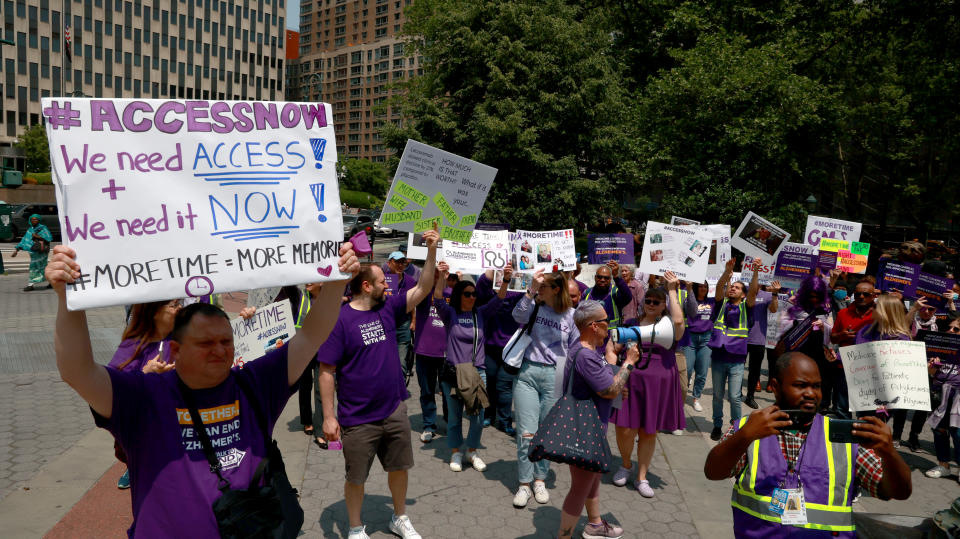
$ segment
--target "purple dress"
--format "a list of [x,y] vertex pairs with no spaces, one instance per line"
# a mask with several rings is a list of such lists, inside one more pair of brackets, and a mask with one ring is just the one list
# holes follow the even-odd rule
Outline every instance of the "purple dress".
[[676,359],[676,341],[668,348],[656,344],[642,343],[642,355],[637,367],[647,365],[645,369],[635,368],[628,379],[628,396],[623,399],[621,407],[611,413],[611,420],[618,427],[641,429],[650,435],[659,431],[671,431],[685,428],[686,424],[683,409],[683,398]]

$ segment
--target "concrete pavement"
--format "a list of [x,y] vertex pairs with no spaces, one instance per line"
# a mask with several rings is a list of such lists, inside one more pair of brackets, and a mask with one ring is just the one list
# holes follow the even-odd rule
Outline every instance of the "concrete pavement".
[[[21,276],[0,276],[0,525],[4,537],[120,537],[130,521],[129,494],[114,488],[120,471],[113,456],[112,438],[94,426],[88,407],[56,374],[52,350],[52,333],[56,304],[52,291],[20,292]],[[569,471],[554,465],[548,483],[552,500],[543,506],[532,500],[526,509],[513,509],[511,502],[516,485],[516,446],[512,439],[493,429],[484,430],[481,454],[489,466],[483,474],[469,468],[457,474],[449,470],[445,436],[423,445],[416,439],[422,422],[416,393],[407,403],[412,424],[416,465],[411,473],[408,501],[412,522],[425,537],[552,537],[556,532],[563,498],[569,486]],[[712,390],[709,377],[701,414],[686,406],[688,425],[683,437],[661,433],[649,478],[657,497],[645,500],[632,488],[613,487],[608,473],[601,486],[600,499],[604,517],[625,527],[628,537],[732,537],[732,521],[729,503],[731,481],[710,482],[703,478],[703,460],[714,443],[709,440]],[[345,537],[347,523],[343,497],[343,464],[341,452],[319,450],[300,430],[296,398],[291,399],[274,434],[280,443],[292,482],[300,490],[306,515],[303,537]],[[924,477],[922,471],[935,465],[930,431],[925,428],[920,453],[902,452],[913,470],[914,494],[908,501],[886,502],[865,497],[855,505],[857,511],[929,516],[960,495],[956,477],[935,480]],[[385,472],[375,463],[367,487],[364,516],[371,538],[393,537],[386,529],[391,510]],[[88,311],[96,359],[105,364],[118,343],[123,319],[122,307]],[[619,456],[611,428],[608,433],[616,466]],[[394,246],[377,241],[378,259]],[[757,395],[761,405],[770,404],[770,393]]]

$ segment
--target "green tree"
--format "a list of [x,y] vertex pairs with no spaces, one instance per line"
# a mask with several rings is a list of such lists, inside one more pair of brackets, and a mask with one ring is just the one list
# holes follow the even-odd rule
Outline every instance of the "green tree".
[[406,11],[408,19],[404,29],[410,40],[406,51],[424,58],[424,75],[403,85],[406,92],[395,104],[411,122],[403,126],[387,125],[384,130],[385,143],[399,153],[409,137],[499,169],[480,219],[510,222],[514,227],[539,229],[575,225],[618,210],[626,192],[637,188],[636,148],[632,134],[633,106],[621,78],[622,65],[611,53],[612,40],[596,12],[577,2],[557,0],[419,0]]
[[18,139],[14,146],[23,150],[26,154],[26,168],[28,172],[50,172],[49,149],[48,142],[45,129],[42,125],[36,124],[25,130],[24,132]]
[[346,189],[365,192],[382,199],[386,194],[390,185],[390,180],[387,170],[383,165],[363,159],[349,159],[338,164],[338,172],[342,173],[343,185]]

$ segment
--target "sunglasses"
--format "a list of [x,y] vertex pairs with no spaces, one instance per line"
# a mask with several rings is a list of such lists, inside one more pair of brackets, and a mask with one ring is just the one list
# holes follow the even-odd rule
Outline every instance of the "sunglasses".
[[606,318],[602,319],[596,320],[592,322],[590,323],[600,323],[609,324],[609,318]]
[[661,305],[662,302],[659,300],[647,298],[643,300],[646,305],[657,306]]
[[925,312],[935,312],[937,308],[933,307],[923,307],[918,310]]
[[854,296],[857,297],[861,297],[868,296],[866,297],[874,296],[874,293],[870,292],[869,293],[861,292],[854,292]]
[[462,296],[466,298],[471,298],[476,297],[477,293],[474,291],[464,291],[463,293],[462,291]]

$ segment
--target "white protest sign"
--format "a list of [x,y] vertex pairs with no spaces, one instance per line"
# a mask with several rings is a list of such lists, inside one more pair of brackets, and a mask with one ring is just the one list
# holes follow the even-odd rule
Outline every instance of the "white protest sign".
[[731,240],[731,229],[729,225],[704,225],[700,227],[710,233],[712,238],[707,267],[707,277],[713,279],[719,279],[723,272],[727,261],[731,259],[732,255],[730,242]]
[[284,300],[258,308],[255,314],[248,321],[240,317],[230,321],[233,329],[235,354],[234,359],[234,366],[242,368],[246,364],[286,344],[295,335],[296,331],[290,301]]
[[752,280],[754,269],[758,270],[758,283],[765,286],[775,280],[775,271],[776,265],[775,260],[772,261],[767,257],[760,258],[761,264],[757,266],[755,257],[749,255],[744,255],[740,277],[741,282],[748,283]]
[[700,283],[706,280],[709,255],[712,242],[712,233],[699,226],[679,226],[649,221],[646,226],[646,232],[640,262],[637,267],[644,272],[656,275],[663,275],[667,271],[672,271],[679,279]]
[[437,223],[442,238],[468,243],[497,171],[496,169],[413,140],[408,140],[403,153],[381,214],[381,224],[400,231],[417,233],[432,229]]
[[314,103],[48,98],[42,99],[64,243],[74,248],[83,275],[67,289],[67,304],[72,310],[284,285],[348,278],[337,270],[338,248],[343,236],[336,170],[336,146],[330,105]]
[[511,260],[514,270],[523,273],[532,273],[543,268],[545,272],[558,271],[572,271],[576,269],[576,247],[574,241],[574,234],[572,229],[549,231],[526,231],[520,230],[510,234],[511,242]]
[[856,242],[860,240],[862,224],[860,223],[831,218],[809,215],[807,219],[806,228],[802,242],[818,250],[822,238]]
[[790,303],[788,294],[778,294],[778,308],[777,312],[771,313],[768,308],[764,311],[767,316],[767,331],[765,336],[766,342],[766,348],[773,349],[778,344],[780,336],[780,321],[786,310],[793,305]]
[[678,216],[672,216],[670,224],[677,226],[700,225],[700,221],[693,220]]
[[925,343],[917,341],[884,340],[839,348],[849,390],[850,409],[856,412],[874,410],[882,405],[889,409],[907,409],[931,411]]
[[760,258],[765,262],[775,264],[779,251],[790,238],[790,234],[776,225],[753,212],[748,213],[731,239],[732,247],[754,258]]
[[509,233],[505,230],[494,231],[480,230],[475,229],[472,233],[471,243],[463,244],[448,240],[443,243],[442,253],[438,255],[440,260],[446,261],[452,271],[460,271],[473,274],[480,274],[489,269],[504,269],[510,257]]

